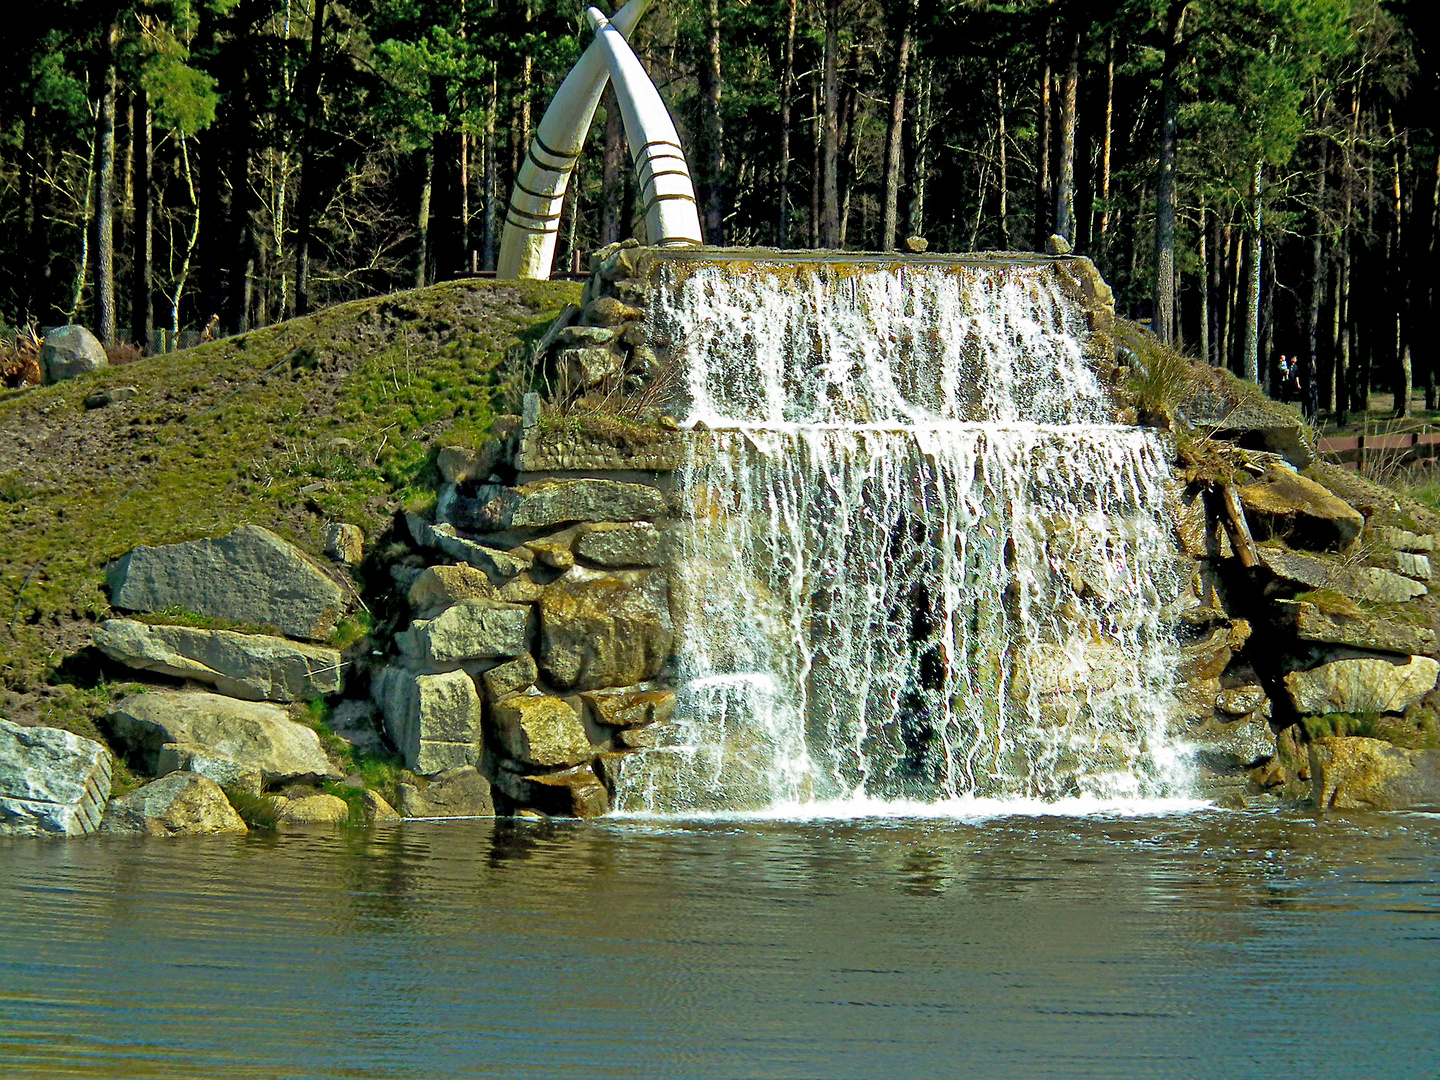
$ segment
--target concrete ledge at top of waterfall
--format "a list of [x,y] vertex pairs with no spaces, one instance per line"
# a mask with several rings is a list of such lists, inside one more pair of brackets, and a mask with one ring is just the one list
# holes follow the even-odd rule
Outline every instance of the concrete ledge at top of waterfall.
[[98,826],[111,791],[111,759],[109,751],[101,744],[56,728],[22,726],[0,719],[0,835],[39,835],[72,836],[92,833]]
[[95,645],[112,659],[136,669],[213,683],[221,694],[242,699],[280,701],[307,700],[339,693],[342,687],[342,656],[338,649],[293,642],[279,637],[169,625],[152,625],[128,619],[110,619],[98,626],[93,633]]
[[106,568],[113,606],[122,610],[160,613],[176,608],[198,615],[275,628],[287,636],[321,641],[332,635],[339,619],[351,606],[345,591],[306,554],[267,529],[252,525],[240,527],[223,536],[154,547],[142,544]]
[[539,480],[516,488],[482,487],[474,508],[459,525],[485,531],[498,531],[521,528],[549,528],[574,523],[652,521],[665,516],[667,509],[665,497],[659,490],[651,486],[604,479]]

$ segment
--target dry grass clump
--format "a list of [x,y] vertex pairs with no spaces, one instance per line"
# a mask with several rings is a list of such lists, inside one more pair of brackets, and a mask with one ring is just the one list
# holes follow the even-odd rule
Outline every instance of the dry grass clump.
[[1152,332],[1129,320],[1116,319],[1116,339],[1129,369],[1125,385],[1126,395],[1137,412],[1140,423],[1169,428],[1172,424],[1176,411],[1191,395],[1197,384],[1196,363],[1172,348],[1165,346]]
[[6,388],[17,388],[29,385],[40,385],[43,381],[43,371],[40,364],[40,353],[44,341],[33,324],[16,332],[12,339],[0,339],[0,383]]

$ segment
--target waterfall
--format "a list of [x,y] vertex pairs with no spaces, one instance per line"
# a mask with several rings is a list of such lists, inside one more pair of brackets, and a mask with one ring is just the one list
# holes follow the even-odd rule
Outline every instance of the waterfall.
[[627,759],[616,790],[620,811],[757,810],[820,800],[1129,799],[1179,794],[1184,772],[1164,733],[1176,651],[1162,614],[1179,590],[1173,537],[1163,517],[1166,453],[1155,432],[1114,423],[1115,407],[1084,356],[1087,312],[1067,295],[1052,262],[836,265],[804,261],[757,266],[688,260],[660,265],[652,323],[681,364],[690,450],[677,484],[681,511],[675,582],[680,702],[668,742]]

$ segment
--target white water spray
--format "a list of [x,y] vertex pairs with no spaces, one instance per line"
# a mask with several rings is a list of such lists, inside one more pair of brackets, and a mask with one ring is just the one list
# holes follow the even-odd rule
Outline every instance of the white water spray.
[[621,812],[767,810],[797,804],[951,803],[978,798],[1100,801],[1162,798],[1183,793],[1183,769],[1164,737],[1166,708],[1176,657],[1160,613],[1176,589],[1173,541],[1162,515],[1165,456],[1154,433],[1113,423],[1113,406],[1082,354],[1085,312],[1064,296],[1052,264],[849,267],[808,263],[745,268],[689,262],[662,265],[655,317],[688,373],[688,423],[697,428],[679,485],[683,508],[676,592],[682,691],[672,740],[626,760],[616,794]]

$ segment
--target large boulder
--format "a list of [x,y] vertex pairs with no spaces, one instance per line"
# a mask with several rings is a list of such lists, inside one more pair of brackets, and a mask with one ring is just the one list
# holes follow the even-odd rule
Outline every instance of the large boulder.
[[1336,660],[1309,670],[1293,672],[1285,676],[1284,683],[1295,709],[1302,715],[1402,712],[1434,688],[1440,673],[1440,662],[1426,656],[1411,656],[1404,664],[1382,657],[1363,657]]
[[1244,509],[1247,521],[1256,539],[1279,538],[1292,547],[1314,550],[1342,549],[1358,538],[1365,525],[1365,519],[1358,511],[1317,483],[1288,468],[1272,466],[1256,482],[1235,488]]
[[100,829],[102,833],[159,836],[163,837],[247,833],[248,829],[231,805],[222,789],[214,781],[195,773],[178,770],[114,800],[107,807]]
[[155,547],[140,545],[107,568],[113,606],[130,611],[163,612],[173,607],[205,616],[273,627],[292,637],[321,640],[329,637],[349,603],[343,590],[298,549],[261,526],[243,526],[222,537]]
[[481,701],[472,678],[464,670],[435,674],[419,674],[400,666],[389,666],[372,677],[372,695],[384,714],[387,733],[408,767],[417,774],[428,775],[478,762],[480,751]]
[[397,786],[401,814],[407,818],[454,818],[495,817],[495,809],[490,782],[472,766],[463,766],[440,774],[425,786],[403,783]]
[[50,330],[45,336],[40,357],[46,384],[63,381],[108,366],[108,359],[102,344],[87,328],[77,325],[68,325]]
[[539,480],[516,488],[486,489],[494,494],[489,500],[472,510],[469,525],[489,532],[521,528],[549,528],[579,522],[611,522],[652,521],[666,514],[666,503],[663,494],[655,487],[602,479]]
[[314,730],[291,719],[285,709],[273,704],[241,701],[208,692],[148,692],[128,696],[114,706],[107,718],[111,732],[134,752],[150,773],[159,771],[160,755],[166,743],[204,747],[210,754],[259,768],[266,785],[298,780],[337,779],[342,775],[330,763]]
[[1414,623],[1382,618],[1358,612],[1353,615],[1331,614],[1306,601],[1272,601],[1277,623],[1301,641],[1402,654],[1428,654],[1436,651],[1437,639],[1433,630]]
[[94,630],[94,643],[106,655],[133,668],[212,683],[221,694],[242,699],[279,701],[306,700],[339,693],[342,687],[342,655],[337,649],[293,642],[279,637],[166,625],[151,625],[128,619],[110,619]]
[[673,640],[665,578],[659,571],[633,571],[597,572],[577,566],[548,586],[540,598],[540,667],[554,687],[587,690],[632,685],[654,678],[666,662]]
[[46,727],[23,727],[0,719],[0,835],[83,835],[96,830],[111,792],[111,756],[102,745],[65,731]]
[[1313,799],[1316,806],[1327,809],[1353,809],[1386,810],[1440,808],[1440,750],[1406,750],[1376,739],[1357,737],[1322,738],[1308,745]]
[[562,699],[538,694],[515,694],[491,706],[494,742],[512,759],[529,765],[556,766],[579,764],[593,758],[597,750],[591,743],[582,717],[570,703]]
[[446,663],[475,659],[516,657],[529,649],[529,607],[484,599],[460,600],[433,618],[415,619],[410,628],[396,635],[396,645],[402,654],[415,660],[431,663]]

